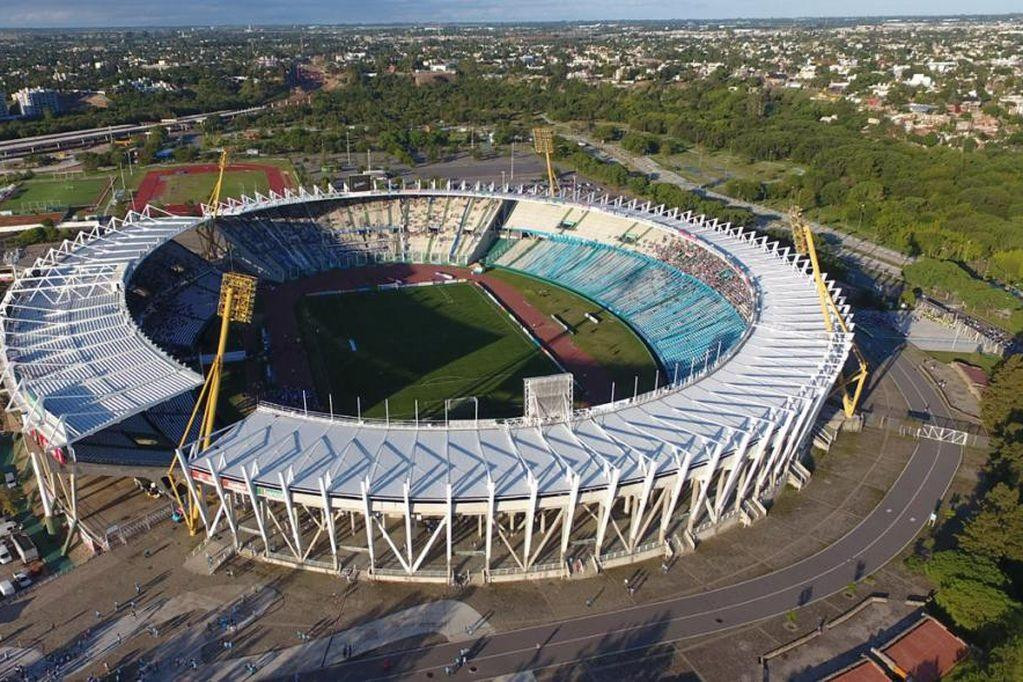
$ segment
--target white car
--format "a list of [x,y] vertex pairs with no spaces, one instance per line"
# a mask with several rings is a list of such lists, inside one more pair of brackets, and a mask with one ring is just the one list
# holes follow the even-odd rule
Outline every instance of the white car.
[[5,483],[8,488],[15,488],[18,483],[17,478],[14,472],[8,471],[5,474]]
[[14,521],[7,520],[0,522],[0,538],[7,537],[20,530],[20,524]]
[[0,543],[0,564],[7,564],[13,562],[13,557],[6,543]]
[[0,582],[0,595],[7,597],[14,595],[17,592],[12,582],[8,580],[4,580]]

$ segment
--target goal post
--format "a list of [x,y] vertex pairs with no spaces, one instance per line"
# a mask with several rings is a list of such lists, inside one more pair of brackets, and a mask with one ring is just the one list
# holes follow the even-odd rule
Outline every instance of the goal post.
[[547,421],[564,421],[571,417],[574,401],[574,382],[572,373],[565,373],[548,376],[524,378],[524,416],[528,419]]

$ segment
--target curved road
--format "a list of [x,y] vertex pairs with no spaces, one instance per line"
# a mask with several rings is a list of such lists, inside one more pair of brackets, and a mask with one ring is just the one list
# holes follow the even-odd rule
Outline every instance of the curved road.
[[[616,654],[743,625],[778,615],[834,593],[883,566],[913,540],[946,491],[960,462],[960,446],[921,439],[901,474],[875,509],[845,536],[814,555],[766,575],[716,589],[562,621],[507,631],[478,640],[473,647],[469,662],[453,679],[488,677],[563,665],[602,655]],[[330,679],[446,678],[444,669],[467,644],[463,642],[415,648],[358,659],[330,670]],[[881,380],[885,374],[909,409],[948,416],[943,400],[907,358],[897,351],[882,366]],[[876,380],[868,404],[880,395],[880,380]]]

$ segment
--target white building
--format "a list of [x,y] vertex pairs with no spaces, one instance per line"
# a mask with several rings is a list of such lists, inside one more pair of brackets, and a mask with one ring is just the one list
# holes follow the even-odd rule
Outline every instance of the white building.
[[40,88],[24,88],[15,93],[15,98],[19,105],[22,117],[41,117],[48,108],[53,113],[60,113],[59,95],[57,91]]

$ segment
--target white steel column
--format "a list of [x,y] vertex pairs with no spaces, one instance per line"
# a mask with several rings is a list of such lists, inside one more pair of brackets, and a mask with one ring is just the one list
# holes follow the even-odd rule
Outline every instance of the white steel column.
[[716,446],[708,463],[707,475],[706,479],[699,487],[699,491],[691,506],[691,513],[687,523],[687,530],[691,530],[695,527],[697,519],[703,516],[703,504],[707,497],[707,492],[716,469],[727,442],[727,440],[721,440]]
[[256,494],[255,487],[252,481],[253,476],[258,475],[258,465],[255,461],[251,464],[253,470],[251,474],[243,464],[241,467],[248,495],[253,511],[261,538],[264,544],[264,553],[268,555],[270,546],[266,530],[264,517],[260,500]]
[[368,494],[369,484],[368,479],[363,479],[360,484],[362,493],[364,520],[367,538],[367,547],[369,559],[369,569],[371,573],[375,570],[375,555],[374,551],[372,511]]
[[[186,463],[183,452],[179,447],[175,451],[175,456],[182,471],[185,484],[187,489],[204,525],[207,530],[208,537],[213,534],[210,525],[205,504],[196,487]],[[186,513],[189,511],[183,508],[182,513]],[[172,485],[176,484],[171,480]]]
[[745,460],[749,443],[752,437],[752,425],[748,421],[746,425],[749,430],[745,431],[740,440],[740,443],[733,457],[732,469],[719,497],[715,502],[713,516],[716,521],[720,516],[726,501],[730,496],[737,481],[739,472],[744,469]]
[[601,503],[601,512],[598,524],[595,540],[595,558],[599,561],[601,555],[607,528],[613,507],[617,494],[618,484],[620,479],[621,471],[619,467],[604,463],[605,476],[608,480],[608,486],[605,494],[605,498]]
[[486,523],[485,548],[485,570],[488,581],[491,568],[492,550],[493,528],[495,509],[495,483],[488,473],[486,485],[488,496],[487,500]]
[[283,472],[278,471],[277,476],[282,491],[288,518],[292,531],[295,547],[296,558],[301,560],[303,555],[300,533],[296,511],[294,507],[291,492],[289,487],[292,477],[289,469],[289,475],[287,481]]
[[757,448],[748,468],[741,478],[736,496],[735,506],[737,509],[744,499],[750,484],[759,474],[764,458],[765,454],[778,427],[773,414],[768,423],[767,431],[760,438]]
[[575,515],[575,511],[581,479],[581,477],[573,471],[569,471],[568,476],[571,487],[565,511],[565,516],[562,521],[561,561],[564,562],[567,551]]
[[406,478],[403,484],[403,492],[405,512],[405,520],[406,552],[410,569],[414,561],[413,550],[412,523],[412,507],[410,499],[410,494],[411,482],[409,478]]
[[663,543],[666,538],[666,534],[686,480],[693,457],[693,452],[689,449],[681,462],[676,452],[675,456],[675,460],[677,468],[676,480],[675,480],[670,497],[662,512],[661,526],[659,532],[659,542]]
[[331,479],[329,471],[323,476],[319,477],[319,484],[323,506],[324,519],[330,543],[335,571],[339,568],[339,560],[335,525],[332,507],[329,496],[327,491],[331,484]]
[[446,485],[446,502],[445,513],[446,535],[446,564],[448,581],[450,584],[452,577],[452,571],[451,567],[453,550],[452,543],[453,504],[452,501],[452,487],[449,481]]
[[644,456],[641,460],[642,465],[644,469],[644,478],[640,496],[633,508],[630,520],[629,545],[629,550],[634,551],[638,541],[638,535],[644,512],[650,496],[657,471],[657,463]]
[[795,420],[795,409],[791,409],[787,414],[783,426],[777,430],[776,435],[767,459],[757,477],[753,495],[759,497],[763,489],[763,485],[771,471],[775,462],[778,458],[783,449],[783,446]]
[[219,472],[214,465],[214,458],[210,457],[209,462],[214,486],[222,507],[223,512],[234,539],[235,546],[239,547],[239,540],[232,507],[229,503],[227,497],[224,492]]
[[531,471],[527,471],[527,484],[530,491],[530,495],[527,510],[525,516],[525,531],[523,557],[523,565],[526,570],[531,566],[531,552],[533,531],[538,493],[538,482]]
[[52,502],[43,477],[38,459],[38,455],[32,447],[28,446],[30,458],[44,512],[44,517],[49,518],[53,516]]

